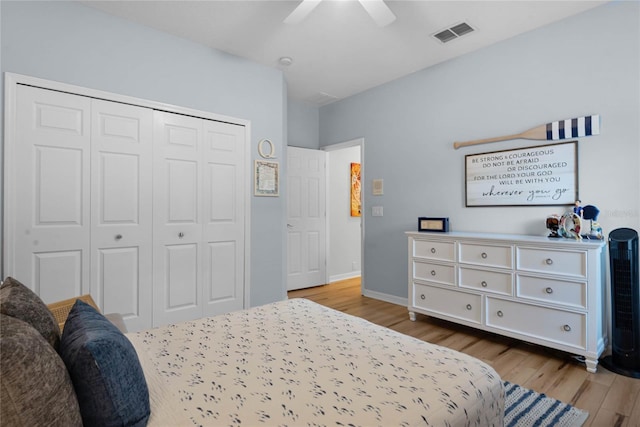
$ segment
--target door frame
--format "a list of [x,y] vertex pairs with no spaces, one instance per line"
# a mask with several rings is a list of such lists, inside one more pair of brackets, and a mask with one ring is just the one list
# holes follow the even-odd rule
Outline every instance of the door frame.
[[[365,239],[365,219],[366,215],[364,191],[365,185],[365,174],[366,170],[364,161],[365,155],[365,139],[363,137],[354,139],[321,147],[321,150],[328,152],[354,147],[360,147],[360,160],[361,166],[360,170],[362,187],[361,194],[361,234],[360,250],[361,270],[361,285],[360,287],[361,293],[364,293],[365,287],[364,249]],[[330,247],[330,221],[327,221],[326,230],[327,265],[326,276],[326,282],[329,283],[330,273],[330,257],[327,255]],[[327,204],[327,212],[329,209],[330,198],[327,196],[330,190],[329,185],[329,174],[327,174],[326,196]]]
[[15,174],[17,167],[13,161],[15,157],[13,149],[16,139],[16,98],[18,85],[25,85],[99,99],[201,118],[211,120],[225,122],[242,126],[245,130],[245,169],[243,190],[245,195],[244,230],[244,293],[243,304],[245,309],[250,306],[250,254],[252,182],[251,129],[251,121],[209,112],[123,95],[15,73],[5,72],[4,94],[5,98],[4,111],[4,151],[2,161],[3,170],[2,183],[3,192],[2,221],[2,239],[4,243],[0,260],[0,269],[2,277],[11,275],[16,261],[12,249],[15,245],[16,231],[12,226],[15,222],[14,213],[8,208],[13,206],[17,195],[15,189]]

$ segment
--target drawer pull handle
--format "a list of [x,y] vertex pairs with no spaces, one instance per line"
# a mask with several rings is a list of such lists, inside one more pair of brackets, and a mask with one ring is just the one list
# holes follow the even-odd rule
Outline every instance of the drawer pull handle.
[[115,237],[115,240],[120,240],[124,237],[120,234],[117,234]]
[[481,255],[482,258],[485,259],[488,257],[487,253],[485,252],[484,251]]
[[178,235],[179,238],[183,238],[184,237],[184,233],[183,232],[179,232]]
[[436,271],[434,270],[432,270],[431,273],[432,276],[435,276],[436,275]]
[[481,284],[482,287],[487,287],[488,285],[486,281],[482,281]]
[[431,248],[431,253],[434,254],[436,253],[436,249],[435,248]]
[[573,329],[568,325],[566,324],[563,326],[563,330],[567,332],[569,332]]
[[503,317],[504,316],[503,312],[499,310],[497,313],[498,318],[499,317]]
[[553,264],[553,260],[551,258],[547,258],[545,261],[545,262],[547,265],[551,265]]
[[467,304],[466,307],[467,310],[472,310],[472,306],[471,304]]
[[545,290],[545,291],[547,294],[551,294],[553,293],[553,289],[551,287],[547,287]]
[[424,294],[421,294],[420,297],[422,300],[425,300],[426,298]]

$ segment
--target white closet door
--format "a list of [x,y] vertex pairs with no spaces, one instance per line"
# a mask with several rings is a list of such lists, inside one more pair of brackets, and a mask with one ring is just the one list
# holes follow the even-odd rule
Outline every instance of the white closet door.
[[153,269],[153,322],[154,326],[202,317],[202,269],[204,255],[202,235],[203,213],[203,201],[202,120],[186,116],[158,111],[154,111],[154,167],[153,178],[154,182]]
[[91,164],[92,176],[91,193],[92,201],[91,213],[92,219],[91,246],[92,296],[105,313],[122,313],[129,331],[133,331],[151,327],[152,267],[152,174],[153,110],[119,103],[97,100],[92,100],[92,147]]
[[16,124],[14,150],[15,190],[5,203],[9,205],[6,209],[14,216],[15,231],[14,263],[8,267],[12,275],[36,292],[48,303],[90,292],[90,171],[88,166],[90,161],[90,100],[83,97],[18,85],[16,100]]
[[244,307],[244,221],[245,209],[244,205],[245,195],[244,173],[245,169],[245,130],[243,126],[207,120],[203,120],[204,128],[204,157],[205,161],[204,198],[204,226],[203,235],[205,256],[204,263],[204,315],[208,316],[240,309]]

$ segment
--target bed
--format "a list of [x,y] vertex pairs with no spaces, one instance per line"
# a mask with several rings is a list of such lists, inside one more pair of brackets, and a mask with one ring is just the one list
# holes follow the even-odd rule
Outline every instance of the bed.
[[[499,426],[503,424],[504,392],[501,379],[490,366],[470,356],[418,340],[304,299],[292,299],[249,309],[143,331],[123,334],[93,307],[80,301],[75,302],[60,338],[55,338],[56,322],[53,330],[40,312],[38,319],[24,317],[41,311],[40,307],[7,304],[7,289],[0,289],[2,304],[2,418],[26,425],[38,425],[41,420],[60,425],[111,425],[188,426],[194,425],[297,426],[359,425],[364,426]],[[83,347],[82,354],[75,350],[77,330],[83,330],[90,344]],[[89,359],[79,363],[87,348],[93,349]],[[103,412],[106,420],[85,418]],[[24,357],[32,353],[39,357]]]
[[152,410],[149,425],[162,425],[181,408],[190,425],[384,425],[481,426],[502,425],[504,400],[502,381],[491,367],[467,355],[415,339],[304,299],[293,299],[250,309],[127,335],[140,357],[150,388]]

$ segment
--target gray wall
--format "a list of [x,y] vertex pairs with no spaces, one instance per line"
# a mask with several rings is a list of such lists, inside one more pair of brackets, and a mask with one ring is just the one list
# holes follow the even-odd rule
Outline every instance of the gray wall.
[[[1,72],[12,72],[221,114],[251,121],[251,157],[257,158],[257,141],[266,137],[276,144],[276,156],[282,160],[286,138],[286,89],[282,72],[114,17],[78,3],[68,2],[23,2],[1,1]],[[285,265],[283,255],[286,250],[284,237],[285,197],[256,197],[251,199],[251,306],[283,299],[285,295]],[[281,194],[286,194],[286,182],[282,182]]]
[[[384,217],[372,217],[367,210],[363,273],[365,291],[407,298],[407,251],[404,230],[416,230],[418,216],[448,216],[453,230],[545,235],[544,219],[551,213],[564,213],[566,207],[464,207],[464,154],[538,145],[545,142],[518,140],[453,150],[452,142],[517,133],[538,125],[557,120],[594,114],[602,116],[602,134],[579,140],[579,195],[584,204],[597,205],[601,211],[599,221],[606,232],[619,227],[629,227],[640,230],[640,49],[640,4],[636,2],[612,2],[579,15],[424,70],[341,101],[320,108],[320,146],[364,137],[366,147],[364,161],[368,177],[364,185],[365,206],[384,205]],[[371,179],[384,178],[384,196],[372,198]]]
[[287,145],[302,148],[319,149],[319,108],[301,101],[288,100],[287,117],[287,128],[288,132],[287,137]]

